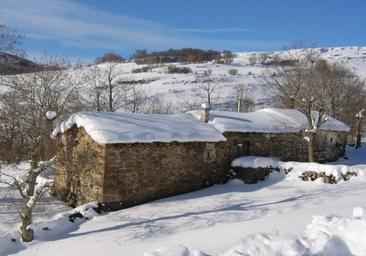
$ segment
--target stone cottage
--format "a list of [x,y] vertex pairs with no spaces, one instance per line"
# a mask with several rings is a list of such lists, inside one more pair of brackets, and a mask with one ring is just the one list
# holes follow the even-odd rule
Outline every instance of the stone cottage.
[[[307,127],[307,120],[304,114],[297,110],[293,109],[289,109],[267,108],[253,112],[243,113],[220,111],[211,111],[208,120],[214,127],[224,135],[227,140],[225,144],[232,157],[250,155],[256,156],[277,157],[284,161],[307,161],[308,155],[307,141],[304,138],[304,131]],[[329,116],[326,122],[321,126],[320,130],[317,134],[315,146],[315,158],[317,162],[333,161],[344,155],[347,136],[349,131],[349,127],[343,123]],[[198,121],[202,116],[201,111],[191,111],[186,114],[193,116]]]
[[[120,209],[169,196],[188,192],[212,185],[226,182],[231,161],[238,156],[251,155],[279,157],[283,160],[306,160],[307,146],[302,132],[306,125],[306,118],[297,110],[265,109],[250,113],[236,113],[220,111],[209,111],[207,107],[200,111],[194,111],[179,115],[152,115],[125,113],[83,112],[74,114],[57,126],[52,135],[57,140],[56,171],[53,190],[57,197],[75,206],[91,201],[102,203],[106,209]],[[345,140],[349,128],[341,122],[330,117],[319,134],[316,150],[317,160],[334,160],[344,153]]]
[[223,146],[227,139],[211,125],[178,116],[134,114],[128,113],[108,113],[96,112],[94,113],[76,113],[58,126],[53,135],[57,135],[56,172],[53,189],[56,196],[72,205],[77,205],[92,201],[105,202],[106,208],[115,209],[127,207],[167,196],[179,194],[199,189],[214,184],[226,181],[226,172],[229,168],[230,164],[229,160],[219,148]]

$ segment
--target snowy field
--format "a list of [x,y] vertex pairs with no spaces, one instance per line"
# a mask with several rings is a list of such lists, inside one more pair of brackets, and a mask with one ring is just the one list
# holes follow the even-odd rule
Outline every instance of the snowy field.
[[[267,180],[254,185],[244,184],[238,180],[190,193],[161,200],[119,211],[98,215],[87,204],[82,210],[87,219],[78,219],[73,223],[68,221],[68,212],[73,210],[50,196],[38,207],[35,219],[36,241],[25,245],[17,241],[11,243],[11,237],[16,237],[17,217],[16,205],[20,202],[9,189],[0,186],[0,255],[30,255],[34,256],[63,255],[147,255],[197,255],[274,255],[276,251],[283,253],[278,255],[350,255],[366,255],[366,217],[362,215],[362,207],[366,210],[366,176],[360,175],[350,180],[333,185],[320,182],[305,182],[292,176],[274,172]],[[366,169],[366,146],[365,142],[360,150],[348,149],[349,160],[341,160],[333,164],[359,165],[358,169]],[[8,172],[13,170],[6,165]],[[313,219],[313,215],[322,216]]]

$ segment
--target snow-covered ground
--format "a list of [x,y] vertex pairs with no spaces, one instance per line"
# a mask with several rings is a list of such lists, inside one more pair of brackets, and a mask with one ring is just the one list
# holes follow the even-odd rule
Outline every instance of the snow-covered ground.
[[[290,178],[282,173],[274,172],[269,178],[257,184],[244,184],[237,179],[223,185],[218,185],[198,191],[164,199],[127,209],[96,216],[88,205],[82,209],[89,218],[72,223],[67,220],[67,211],[73,210],[51,197],[37,209],[35,220],[36,238],[34,242],[25,245],[21,243],[9,241],[17,226],[17,213],[12,201],[19,205],[19,199],[15,198],[5,187],[0,187],[0,255],[70,255],[145,255],[221,255],[273,255],[276,250],[283,253],[278,255],[303,255],[313,248],[312,253],[333,250],[323,255],[348,255],[366,255],[365,244],[366,218],[361,216],[362,211],[359,207],[366,209],[366,178],[362,176],[354,177],[349,181],[331,185],[318,182],[305,182],[299,179]],[[348,149],[349,160],[341,160],[334,164],[366,164],[366,144],[359,150]],[[313,220],[313,215],[323,215],[332,217],[318,217]]]

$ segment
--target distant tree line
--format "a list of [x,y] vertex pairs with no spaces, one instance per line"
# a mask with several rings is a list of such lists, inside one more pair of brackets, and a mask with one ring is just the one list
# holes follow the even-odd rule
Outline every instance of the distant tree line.
[[[213,62],[223,64],[231,64],[233,60],[236,55],[229,50],[225,50],[222,52],[214,50],[208,50],[189,48],[185,48],[181,49],[169,49],[165,51],[157,51],[149,52],[145,49],[141,50],[136,50],[134,54],[133,53],[127,61],[132,61],[138,64],[155,64],[174,63],[179,62],[194,63]],[[120,55],[115,53],[107,53],[101,56],[100,56],[95,59],[95,64],[98,64],[110,62],[118,63],[123,62],[127,60]]]
[[208,50],[189,48],[185,48],[181,49],[171,49],[164,51],[155,51],[150,53],[146,50],[138,50],[130,57],[138,64],[153,64],[172,63],[176,62],[197,63],[215,61],[216,63],[220,63],[231,64],[235,55],[230,51],[226,50],[222,52],[214,50]]
[[101,56],[96,58],[95,63],[96,64],[106,63],[109,62],[120,63],[124,61],[124,59],[121,55],[113,53],[107,53]]

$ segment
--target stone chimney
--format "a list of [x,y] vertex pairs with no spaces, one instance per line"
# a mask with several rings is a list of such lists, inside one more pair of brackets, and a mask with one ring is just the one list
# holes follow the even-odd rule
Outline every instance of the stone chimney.
[[200,118],[201,122],[207,123],[209,120],[209,116],[210,106],[208,104],[204,103],[201,106],[201,116]]

